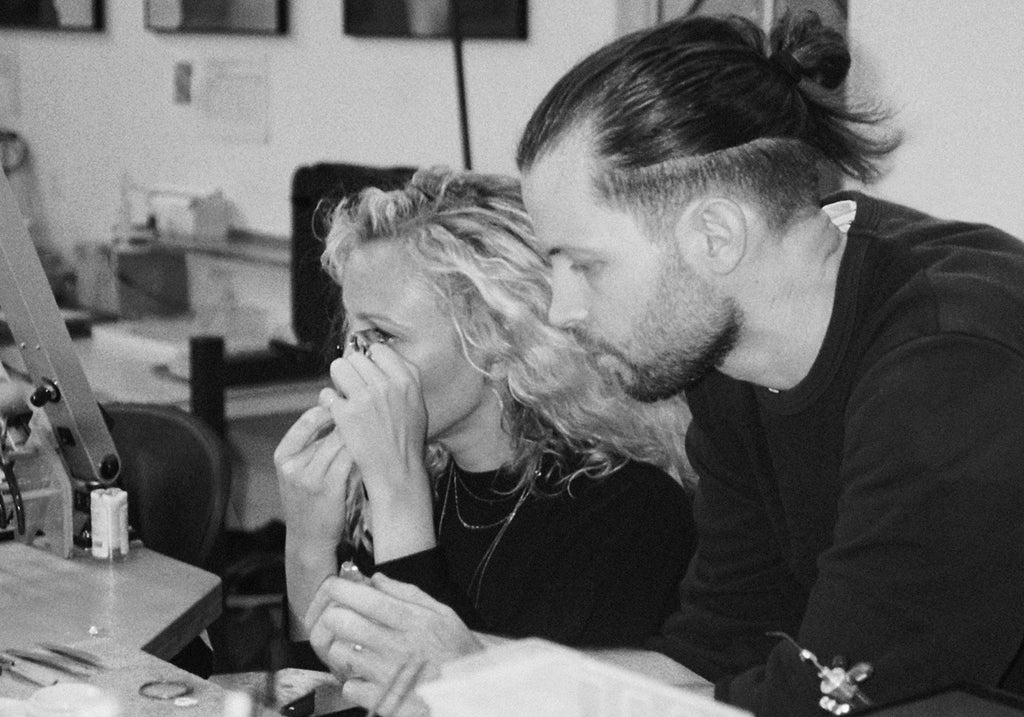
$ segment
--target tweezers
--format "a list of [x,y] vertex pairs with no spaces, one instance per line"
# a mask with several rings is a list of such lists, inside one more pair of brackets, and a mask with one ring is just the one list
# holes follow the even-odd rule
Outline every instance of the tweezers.
[[17,659],[32,663],[72,676],[79,678],[86,678],[90,677],[92,673],[81,669],[77,669],[60,660],[59,657],[53,657],[44,653],[35,652],[17,649],[5,649],[5,654]]
[[26,521],[24,505],[20,489],[16,475],[13,468],[13,462],[5,458],[0,461],[0,469],[2,469],[3,477],[7,484],[12,500],[18,533],[20,535],[24,535],[26,531]]
[[40,687],[46,687],[57,683],[56,677],[48,681],[23,671],[14,660],[0,655],[0,674],[7,672],[13,677],[33,685]]
[[89,652],[54,643],[41,641],[37,643],[38,647],[49,651],[83,665],[100,670],[107,669],[105,664]]

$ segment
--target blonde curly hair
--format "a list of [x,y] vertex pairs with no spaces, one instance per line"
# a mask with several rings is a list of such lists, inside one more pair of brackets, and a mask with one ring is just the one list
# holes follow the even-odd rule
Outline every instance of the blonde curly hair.
[[[437,167],[419,170],[403,188],[391,191],[369,188],[340,202],[333,212],[321,262],[337,283],[354,248],[370,243],[388,242],[402,247],[419,268],[440,309],[452,319],[467,360],[491,381],[502,399],[504,428],[512,439],[513,456],[506,468],[520,477],[515,489],[550,492],[564,489],[577,477],[601,478],[618,469],[628,458],[656,464],[686,484],[691,480],[683,452],[683,438],[690,414],[681,398],[647,405],[627,398],[617,383],[605,377],[591,356],[570,333],[547,322],[551,293],[548,263],[537,245],[516,178],[500,175],[458,171]],[[427,467],[436,483],[451,459],[439,444],[428,446]],[[349,510],[354,533],[360,494],[354,490]],[[541,463],[552,468],[558,480],[538,481]]]

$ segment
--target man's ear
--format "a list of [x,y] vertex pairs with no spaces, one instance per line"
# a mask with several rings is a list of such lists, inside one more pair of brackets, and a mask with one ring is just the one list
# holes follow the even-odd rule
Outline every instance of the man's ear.
[[682,214],[676,228],[677,240],[681,242],[687,259],[694,265],[699,265],[716,274],[729,274],[740,262],[748,249],[748,220],[741,206],[731,199],[711,196],[698,200]]

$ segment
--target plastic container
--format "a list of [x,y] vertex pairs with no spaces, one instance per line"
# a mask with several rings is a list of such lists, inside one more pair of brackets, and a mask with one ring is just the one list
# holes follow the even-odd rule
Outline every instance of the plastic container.
[[90,495],[91,533],[92,546],[91,550],[93,558],[115,561],[124,560],[129,550],[128,527],[128,494],[121,488],[94,489]]
[[754,717],[748,712],[713,700],[712,696],[671,686],[646,675],[603,662],[575,650],[536,638],[529,638],[510,642],[446,663],[440,678],[417,687],[416,692],[426,703],[432,717],[518,717],[525,715],[535,717]]

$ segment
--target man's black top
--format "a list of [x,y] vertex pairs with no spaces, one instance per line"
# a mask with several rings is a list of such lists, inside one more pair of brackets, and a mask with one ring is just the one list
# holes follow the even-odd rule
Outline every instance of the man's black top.
[[650,645],[716,682],[716,697],[763,715],[818,715],[821,694],[816,672],[791,643],[765,633],[782,630],[828,665],[836,657],[872,663],[874,673],[861,687],[877,703],[965,680],[1024,692],[1024,280],[1024,243],[988,226],[940,221],[907,208],[846,192],[829,200],[854,200],[858,206],[839,270],[834,308],[823,346],[808,376],[794,389],[777,393],[714,372],[688,394],[693,420],[687,435],[688,454],[700,480],[694,507],[700,543],[682,587],[682,605]]

